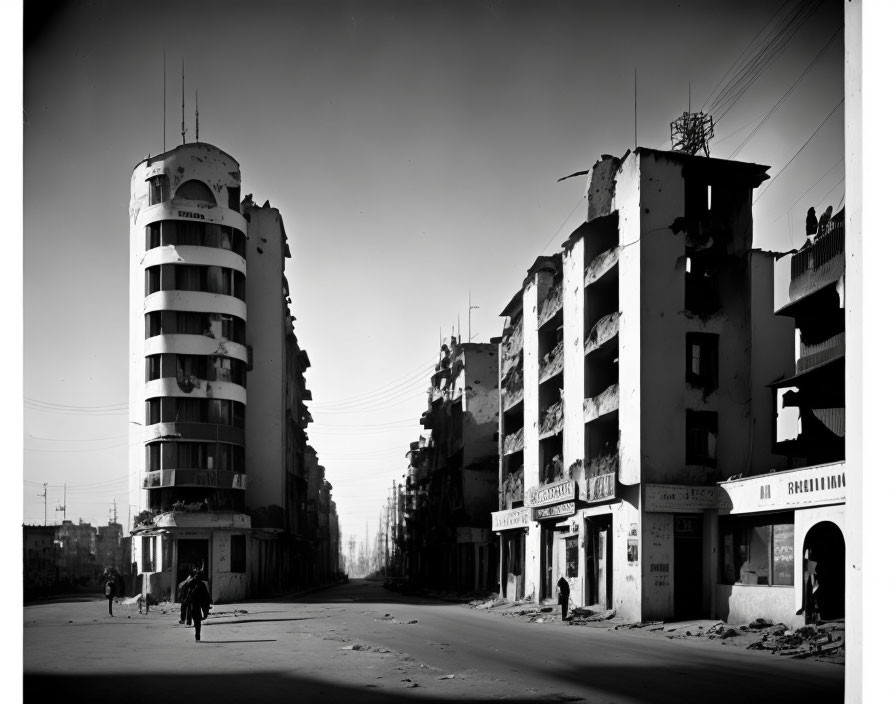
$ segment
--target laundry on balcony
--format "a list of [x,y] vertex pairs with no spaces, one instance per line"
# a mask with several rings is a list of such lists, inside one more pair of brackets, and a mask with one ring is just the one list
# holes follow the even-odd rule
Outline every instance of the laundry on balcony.
[[607,342],[618,335],[620,311],[615,311],[599,319],[592,328],[585,342],[584,349],[586,355],[599,348]]
[[615,246],[595,256],[585,269],[585,286],[592,284],[618,263],[619,255],[619,247]]
[[583,405],[585,422],[589,422],[596,419],[601,416],[612,412],[618,410],[619,404],[619,389],[618,384],[612,384],[597,396],[585,399]]
[[540,426],[540,438],[544,438],[552,436],[562,432],[563,428],[563,399],[562,399],[548,407],[544,413]]

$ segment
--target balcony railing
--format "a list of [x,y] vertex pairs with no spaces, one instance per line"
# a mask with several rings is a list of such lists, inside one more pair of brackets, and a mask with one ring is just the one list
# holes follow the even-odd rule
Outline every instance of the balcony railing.
[[562,339],[555,348],[543,358],[540,364],[539,382],[546,381],[562,371],[564,362],[563,358],[564,346]]
[[520,429],[512,433],[505,435],[502,446],[503,455],[508,455],[521,450],[524,448],[524,428],[520,428]]
[[618,335],[619,327],[619,311],[615,311],[599,319],[590,332],[588,337],[585,342],[584,351],[588,354],[599,348]]
[[585,287],[595,282],[618,263],[619,255],[619,247],[617,246],[600,253],[590,262],[586,268],[584,279]]
[[845,271],[845,228],[843,218],[830,221],[826,234],[817,237],[812,245],[793,255],[790,262],[790,277],[789,296],[792,302],[826,285],[836,282]]
[[801,344],[800,349],[801,354],[797,362],[797,373],[804,372],[845,355],[845,333],[841,332],[822,342],[815,344]]
[[618,410],[619,404],[619,389],[618,384],[612,384],[597,396],[585,399],[583,403],[584,415],[585,422],[589,422],[614,411]]
[[246,477],[244,473],[216,470],[182,469],[164,469],[146,472],[143,478],[143,488],[148,489],[179,486],[190,487],[205,487],[223,489],[246,489]]

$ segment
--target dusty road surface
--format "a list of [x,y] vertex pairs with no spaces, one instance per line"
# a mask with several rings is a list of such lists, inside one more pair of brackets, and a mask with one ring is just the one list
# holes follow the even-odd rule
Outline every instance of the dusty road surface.
[[73,701],[139,703],[144,702],[287,703],[486,702],[592,702],[596,703],[683,702],[843,702],[844,667],[810,660],[789,660],[758,652],[711,647],[704,643],[648,638],[629,632],[572,627],[558,623],[531,623],[440,601],[396,595],[375,582],[356,581],[292,601],[281,600],[215,606],[203,629],[203,642],[195,643],[192,630],[177,624],[178,613],[155,608],[149,615],[138,615],[135,608],[117,607],[115,617],[107,616],[105,600],[43,604],[24,607],[24,702]]

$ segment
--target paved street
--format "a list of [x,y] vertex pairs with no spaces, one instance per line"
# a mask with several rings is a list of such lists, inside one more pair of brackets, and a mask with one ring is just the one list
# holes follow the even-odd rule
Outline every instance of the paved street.
[[150,616],[138,615],[135,607],[117,607],[115,618],[108,617],[104,600],[42,604],[24,607],[24,701],[35,702],[64,695],[66,700],[146,702],[181,701],[192,697],[212,702],[366,702],[424,701],[631,702],[809,702],[842,702],[844,667],[824,662],[795,660],[709,643],[657,638],[633,632],[534,623],[446,602],[395,595],[376,582],[357,581],[288,602],[273,601],[215,606],[203,629],[203,641],[195,644],[192,630],[177,624],[178,614],[155,607]]

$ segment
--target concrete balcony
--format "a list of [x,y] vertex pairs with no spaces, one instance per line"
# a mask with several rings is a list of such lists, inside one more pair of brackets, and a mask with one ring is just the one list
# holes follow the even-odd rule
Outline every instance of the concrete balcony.
[[815,239],[811,245],[791,255],[783,257],[777,261],[775,266],[776,282],[780,283],[785,272],[789,273],[789,283],[786,300],[781,300],[776,296],[776,313],[787,314],[790,307],[814,293],[839,281],[845,272],[845,228],[843,219],[836,219],[831,221],[828,231]]
[[619,321],[620,311],[615,311],[603,317],[592,327],[592,328],[585,342],[584,351],[586,355],[591,353],[599,349],[618,336],[619,328]]
[[524,428],[520,428],[520,429],[512,433],[505,435],[502,445],[502,453],[506,456],[523,450],[525,446]]
[[616,246],[599,254],[590,262],[586,268],[584,276],[584,283],[586,287],[596,282],[618,263],[619,257],[619,247]]
[[597,396],[585,399],[583,403],[584,419],[586,423],[596,420],[601,417],[618,410],[619,406],[619,389],[618,384],[612,384]]
[[559,434],[563,429],[564,420],[563,409],[563,400],[561,399],[547,408],[544,413],[539,428],[539,439],[541,440],[549,438]]
[[841,332],[819,343],[813,344],[800,344],[800,356],[797,362],[797,374],[805,372],[834,360],[845,356],[845,333]]
[[220,489],[227,489],[246,490],[246,474],[227,471],[194,469],[165,469],[146,472],[143,477],[143,489],[154,489],[168,487],[204,487]]
[[555,285],[551,287],[539,308],[538,321],[539,329],[556,316],[563,306],[563,288],[561,279]]
[[539,376],[539,383],[544,382],[563,372],[563,360],[564,344],[561,340],[556,347],[540,361]]

